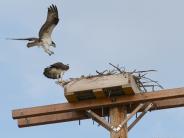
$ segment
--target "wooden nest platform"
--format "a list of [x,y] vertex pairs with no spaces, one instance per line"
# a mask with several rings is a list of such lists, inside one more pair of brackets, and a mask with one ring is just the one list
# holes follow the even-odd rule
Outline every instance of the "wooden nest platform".
[[120,74],[106,75],[95,76],[89,77],[84,77],[75,79],[69,82],[65,85],[63,86],[64,88],[64,94],[68,102],[75,102],[84,100],[101,98],[108,97],[112,97],[124,95],[133,95],[136,93],[140,93],[140,89],[136,83],[135,78],[134,76],[128,73],[122,74],[121,72]]

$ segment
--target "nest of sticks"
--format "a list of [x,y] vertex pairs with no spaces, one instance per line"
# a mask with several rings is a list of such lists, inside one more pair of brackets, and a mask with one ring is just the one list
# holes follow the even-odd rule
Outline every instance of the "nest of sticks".
[[63,86],[63,87],[69,83],[75,80],[79,80],[85,78],[89,79],[95,77],[105,76],[119,74],[125,74],[123,75],[129,74],[133,76],[135,80],[138,87],[139,89],[140,87],[141,92],[147,92],[151,89],[153,91],[155,91],[157,89],[163,89],[163,86],[159,84],[159,82],[152,79],[146,76],[148,75],[152,72],[156,72],[158,70],[146,70],[140,71],[134,70],[130,72],[126,71],[127,70],[123,67],[118,66],[120,65],[114,65],[111,63],[108,64],[113,67],[112,69],[101,71],[96,70],[96,74],[94,75],[86,75],[88,76],[82,75],[81,77],[77,78],[69,78],[69,80],[66,80],[59,83]]

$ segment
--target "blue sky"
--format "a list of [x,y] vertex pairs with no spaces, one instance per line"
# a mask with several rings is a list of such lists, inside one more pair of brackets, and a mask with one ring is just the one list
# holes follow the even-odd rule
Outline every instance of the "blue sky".
[[[53,137],[58,138],[65,137],[70,138],[74,137],[83,138],[87,138],[99,137],[104,138],[109,137],[109,134],[104,128],[93,125],[91,120],[81,122],[81,126],[78,126],[78,122],[71,122],[19,129],[17,126],[17,122],[12,119],[11,114],[12,109],[65,102],[63,89],[55,84],[54,81],[45,78],[42,74],[43,69],[47,66],[55,62],[60,61],[70,64],[70,69],[63,78],[76,77],[95,73],[95,70],[103,70],[111,67],[107,63],[119,64],[129,70],[135,69],[140,70],[155,69],[159,71],[150,75],[153,79],[157,80],[166,88],[184,87],[183,76],[184,65],[182,64],[184,47],[184,20],[183,16],[184,10],[184,1],[180,0],[133,0],[129,1],[121,0],[51,0],[5,0],[0,0],[0,17],[1,21],[0,30],[0,41],[1,45],[0,56],[0,79],[1,83],[0,88],[1,92],[0,101],[0,137],[11,138],[25,138],[41,137],[48,138]],[[129,134],[129,138],[134,138],[138,137],[145,138],[183,138],[183,124],[184,108],[179,108],[175,109],[165,110],[148,113],[141,121]],[[59,24],[54,31],[53,39],[57,44],[57,48],[54,49],[55,55],[50,57],[39,48],[32,48],[28,49],[25,42],[17,41],[8,41],[3,38],[10,37],[22,37],[37,36],[38,31],[46,17],[47,7],[54,2],[58,7],[60,16],[60,20]]]

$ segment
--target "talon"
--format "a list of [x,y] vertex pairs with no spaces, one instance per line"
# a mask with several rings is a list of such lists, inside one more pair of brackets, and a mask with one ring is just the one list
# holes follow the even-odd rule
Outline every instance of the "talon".
[[51,52],[48,53],[49,55],[50,56],[55,53],[51,51]]

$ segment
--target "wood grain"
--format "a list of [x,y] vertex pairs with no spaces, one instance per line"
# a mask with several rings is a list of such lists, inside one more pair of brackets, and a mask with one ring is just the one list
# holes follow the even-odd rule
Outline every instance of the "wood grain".
[[[184,97],[184,88],[177,88],[175,89],[171,89],[163,90],[155,92],[144,93],[142,94],[137,94],[129,96],[122,96],[114,98],[113,100],[109,98],[105,98],[101,99],[90,100],[73,103],[65,103],[49,105],[45,106],[41,106],[29,108],[20,109],[14,110],[12,111],[12,115],[14,119],[18,119],[28,117],[38,116],[45,115],[60,113],[75,111],[80,111],[90,109],[97,109],[103,107],[109,107],[117,105],[123,105],[134,104],[143,102],[152,102],[158,100],[170,99],[175,98]],[[165,106],[167,106],[167,103],[165,103]]]

